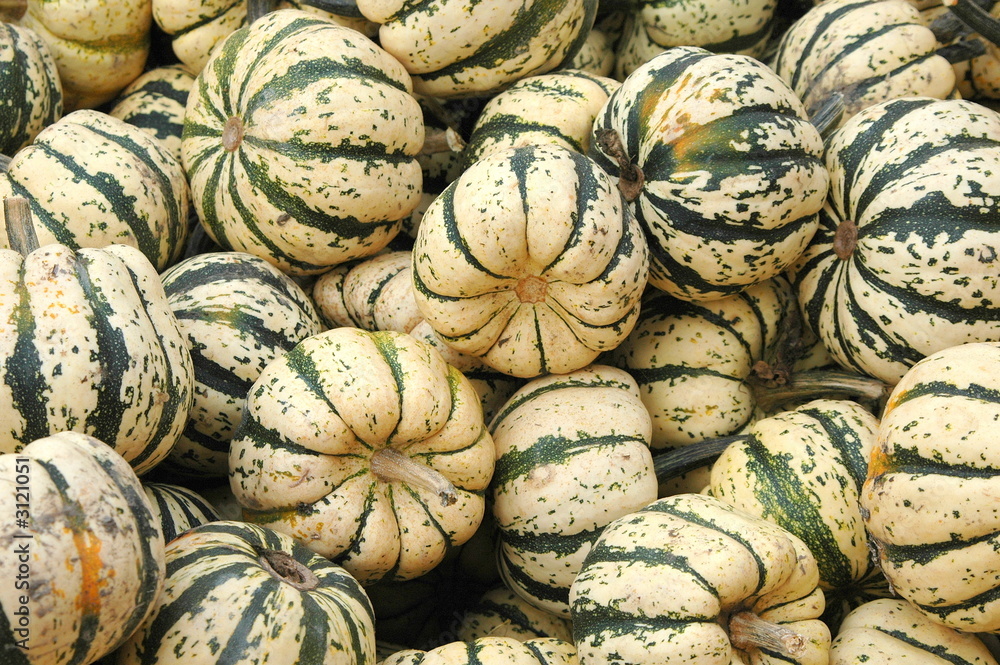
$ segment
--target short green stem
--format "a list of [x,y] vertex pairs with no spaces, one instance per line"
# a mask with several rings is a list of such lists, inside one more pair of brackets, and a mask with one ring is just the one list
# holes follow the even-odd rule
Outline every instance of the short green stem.
[[891,387],[881,380],[849,372],[837,370],[812,370],[792,374],[784,384],[770,386],[755,386],[755,394],[758,406],[766,413],[794,401],[807,401],[813,399],[822,399],[852,398],[874,402],[879,402],[885,399]]
[[988,9],[971,0],[943,0],[943,4],[964,23],[986,40],[1000,47],[1000,21],[991,15]]
[[678,447],[655,455],[653,459],[654,465],[654,471],[658,482],[661,486],[668,481],[700,468],[707,466],[715,462],[731,444],[748,439],[748,435],[733,435],[725,437],[714,438],[691,444]]

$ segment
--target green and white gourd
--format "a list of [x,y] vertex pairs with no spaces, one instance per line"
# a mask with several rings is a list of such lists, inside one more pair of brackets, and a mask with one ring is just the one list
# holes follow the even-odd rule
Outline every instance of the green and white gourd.
[[812,8],[784,33],[772,61],[773,69],[802,99],[809,115],[816,113],[835,92],[844,96],[843,122],[867,106],[899,97],[920,96],[944,99],[952,95],[957,80],[950,62],[936,51],[941,47],[932,31],[923,22],[917,7],[905,0],[830,0]]
[[58,70],[49,47],[33,30],[10,23],[0,23],[0,153],[9,157],[31,142],[40,131],[60,118],[63,113],[63,95]]
[[470,641],[457,641],[448,643],[428,651],[410,649],[397,652],[384,659],[379,665],[430,665],[435,662],[444,665],[575,665],[579,663],[574,645],[570,642],[555,638],[540,638],[522,641],[510,637],[490,636]]
[[[122,457],[103,442],[81,433],[65,431],[35,440],[17,454],[0,454],[0,469],[4,490],[0,494],[0,506],[10,517],[0,528],[0,536],[8,550],[0,559],[0,573],[9,581],[0,588],[0,660],[6,665],[67,665],[71,663],[90,663],[110,653],[129,637],[152,611],[166,579],[163,534],[136,475]],[[14,614],[23,608],[28,615]]]
[[618,184],[643,229],[650,251],[650,284],[677,297],[688,300],[710,300],[733,294],[782,272],[797,258],[815,232],[829,182],[821,138],[795,93],[765,65],[748,56],[712,53],[699,47],[676,47],[662,53],[632,73],[612,95],[596,120],[590,155]]
[[572,643],[572,630],[570,622],[566,619],[534,606],[506,587],[498,587],[487,592],[470,608],[463,615],[457,633],[458,640],[469,642],[483,637],[509,637],[523,641],[544,637],[551,637]]
[[531,0],[518,6],[507,0],[431,0],[414,4],[405,0],[358,0],[357,7],[366,18],[380,25],[378,36],[380,45],[402,64],[413,77],[413,86],[417,94],[444,99],[465,96],[490,96],[522,78],[551,71],[580,50],[594,22],[598,1],[594,0]]
[[691,46],[703,48],[714,53],[731,53],[760,58],[764,53],[772,33],[777,2],[773,0],[757,0],[714,2],[702,0],[640,0],[626,16],[626,23],[615,53],[615,77],[622,80],[642,65],[667,49],[678,46]]
[[167,576],[163,590],[147,619],[117,653],[117,665],[180,665],[185,663],[266,662],[272,665],[340,665],[345,663],[375,665],[375,639],[371,604],[361,585],[342,568],[280,533],[245,523],[221,521],[196,527],[170,543],[166,548]]
[[182,486],[165,483],[145,482],[142,487],[157,520],[166,543],[194,527],[223,519],[214,507],[203,497],[193,490]]
[[564,62],[562,66],[556,71],[571,70],[584,71],[599,77],[610,77],[614,71],[615,63],[614,36],[611,31],[603,29],[598,23],[594,25],[581,48],[570,60]]
[[586,154],[589,148],[595,118],[606,102],[611,92],[619,86],[618,81],[577,70],[562,70],[555,72],[521,79],[491,99],[482,110],[463,152],[463,159],[467,165],[506,148],[530,145],[558,145]]
[[939,100],[925,97],[893,100],[868,107],[829,136],[826,159],[832,179],[829,199],[820,215],[820,230],[792,269],[805,320],[840,365],[894,384],[919,359],[936,351],[962,343],[997,339],[1000,334],[1000,285],[996,281],[1000,229],[1000,115],[965,100]]
[[361,33],[297,9],[278,10],[231,34],[216,50],[197,80],[185,114],[182,153],[198,215],[212,239],[222,247],[258,255],[293,275],[319,274],[340,263],[378,253],[400,230],[401,220],[419,204],[422,172],[416,159],[425,139],[420,106],[411,94],[410,77],[398,62]]
[[411,253],[407,251],[384,252],[370,258],[337,266],[320,276],[312,287],[311,294],[317,310],[327,327],[351,326],[370,331],[387,330],[408,333],[422,318],[413,293],[411,269]]
[[184,431],[164,463],[164,469],[181,476],[224,476],[228,474],[229,443],[242,417],[245,400],[254,382],[269,363],[304,339],[321,331],[323,324],[310,297],[295,281],[264,260],[246,253],[230,251],[200,254],[178,263],[161,276],[169,306],[190,349],[194,368],[195,396]]
[[[82,110],[68,114],[38,134],[32,144],[17,152],[0,180],[0,199],[16,196],[27,198],[30,204],[34,229],[40,244],[58,243],[73,249],[103,247],[115,243],[137,247],[160,272],[180,258],[188,235],[189,190],[183,167],[161,143],[136,127],[98,111]],[[9,247],[9,238],[0,235],[0,246]]]
[[144,130],[164,143],[167,148],[177,161],[181,161],[181,141],[184,114],[189,94],[194,84],[194,76],[180,65],[169,65],[147,71],[123,90],[107,114]]
[[444,343],[462,352],[481,357],[486,364],[510,375],[529,379],[550,372],[565,373],[587,366],[603,351],[616,347],[633,328],[648,269],[648,258],[638,222],[628,214],[609,177],[589,158],[567,148],[556,146],[526,146],[506,150],[474,163],[432,203],[421,222],[413,251],[413,278],[418,308]]
[[496,465],[492,483],[492,508],[500,536],[498,559],[501,576],[508,587],[536,607],[569,618],[569,589],[589,551],[607,523],[657,500],[657,483],[649,446],[652,425],[636,384],[625,371],[602,365],[593,365],[564,375],[550,375],[530,381],[507,401],[490,425],[496,449]]

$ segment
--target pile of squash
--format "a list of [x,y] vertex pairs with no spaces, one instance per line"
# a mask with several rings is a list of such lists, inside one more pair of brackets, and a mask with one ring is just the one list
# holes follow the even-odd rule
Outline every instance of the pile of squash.
[[12,0],[0,4],[0,662],[4,665],[135,665],[265,663],[272,665],[562,665],[1000,663],[1000,328],[1000,4],[975,0],[755,0],[707,3],[632,0]]

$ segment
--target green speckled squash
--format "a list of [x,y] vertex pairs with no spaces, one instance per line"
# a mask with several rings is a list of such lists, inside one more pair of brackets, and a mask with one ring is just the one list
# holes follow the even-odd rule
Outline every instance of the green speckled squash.
[[381,665],[419,665],[435,663],[442,665],[575,665],[579,663],[574,645],[570,642],[554,638],[538,638],[522,642],[510,637],[491,636],[469,641],[460,641],[450,642],[429,651],[413,650],[404,650],[391,655],[382,660]]
[[791,269],[806,322],[841,366],[894,383],[920,358],[955,344],[1000,339],[1000,284],[997,280],[1000,242],[1000,115],[973,102],[922,97],[892,100],[865,108],[829,136],[826,158],[832,181],[829,198],[820,215],[820,230]]
[[264,260],[246,253],[230,251],[199,254],[177,264],[161,275],[168,303],[190,348],[193,362],[195,393],[188,421],[181,436],[164,462],[164,469],[183,476],[224,476],[228,474],[229,443],[242,417],[244,403],[253,383],[268,364],[306,338],[321,331],[323,326],[312,300],[295,281]]
[[618,182],[643,230],[650,250],[650,283],[676,297],[688,300],[709,300],[736,293],[782,272],[798,257],[814,233],[829,183],[820,136],[795,93],[765,65],[747,56],[712,53],[702,48],[675,46],[634,71],[611,96],[596,121],[589,155]]
[[[35,231],[41,244],[59,243],[75,249],[104,247],[114,243],[137,247],[160,272],[180,258],[188,235],[189,190],[183,167],[161,143],[138,128],[101,112],[85,109],[68,114],[39,133],[33,142],[15,154],[5,174],[0,173],[0,199],[16,196],[29,199]],[[0,247],[9,247],[7,222],[0,216]]]
[[485,637],[509,637],[524,641],[541,637],[551,637],[572,643],[572,632],[569,620],[540,609],[529,603],[508,588],[504,586],[492,589],[484,594],[476,603],[463,614],[461,625],[457,631],[457,638],[466,642]]
[[143,490],[150,502],[153,512],[159,523],[165,542],[168,543],[178,536],[194,527],[207,523],[222,520],[221,516],[209,502],[193,490],[182,486],[155,482],[145,482],[143,486]]
[[47,45],[33,30],[13,24],[0,23],[0,154],[10,156],[31,142],[40,131],[60,118],[63,112],[63,93],[57,68],[51,52]]
[[230,479],[234,494],[244,507],[244,519],[290,535],[322,555],[335,559],[365,585],[381,580],[406,580],[425,574],[441,562],[450,550],[472,538],[485,513],[485,491],[494,470],[494,444],[485,426],[477,394],[462,374],[448,365],[433,348],[405,334],[387,331],[369,332],[343,326],[306,338],[283,356],[268,364],[249,392],[243,418],[230,445]]
[[151,614],[117,653],[117,665],[180,665],[198,663],[266,662],[272,665],[375,665],[375,639],[371,604],[361,585],[342,568],[283,535],[250,524],[225,521],[198,526],[171,542],[166,549],[168,576]]
[[399,0],[358,0],[357,7],[369,20],[379,24],[379,43],[402,64],[413,77],[414,90],[419,94],[439,98],[466,96],[489,96],[521,78],[550,71],[575,54],[582,46],[594,22],[598,0],[528,0],[519,4],[506,0],[431,0],[415,3]]
[[879,563],[896,593],[933,621],[963,632],[1000,632],[1000,572],[995,561],[999,538],[997,527],[1000,456],[994,442],[1000,415],[1000,343],[982,342],[953,346],[927,356],[909,369],[895,387],[885,408],[860,499],[862,511]]
[[[0,558],[0,574],[8,582],[0,587],[0,661],[7,665],[67,665],[92,662],[113,651],[132,634],[152,611],[165,582],[164,539],[156,518],[135,474],[122,457],[103,442],[78,432],[62,432],[36,440],[16,454],[0,454],[0,507],[9,518],[3,521],[0,534],[6,550]],[[17,614],[22,607],[29,613],[23,619]]]
[[327,327],[350,326],[370,331],[389,330],[407,333],[422,320],[412,288],[411,255],[409,251],[384,252],[370,258],[339,265],[320,276],[312,287],[311,294],[318,311]]
[[144,130],[162,142],[179,163],[181,159],[181,141],[184,114],[189,94],[194,84],[194,76],[179,65],[169,65],[147,71],[123,90],[108,113],[112,116]]
[[830,631],[819,618],[824,606],[824,594],[818,587],[818,570],[811,554],[800,539],[778,526],[738,510],[717,499],[698,494],[681,494],[659,500],[638,511],[615,520],[606,528],[588,556],[571,589],[573,631],[581,665],[594,665],[614,662],[647,665],[689,661],[704,665],[759,664],[824,665],[829,659]]
[[400,230],[401,220],[415,208],[421,196],[421,170],[415,156],[425,140],[420,106],[411,94],[410,77],[398,62],[362,34],[300,10],[286,9],[269,13],[250,26],[238,29],[221,43],[198,78],[186,109],[182,153],[198,215],[212,239],[222,247],[258,255],[293,275],[319,274],[342,262],[375,254],[389,243]]
[[529,379],[549,372],[566,373],[587,366],[603,351],[613,348],[630,332],[638,314],[639,299],[646,284],[648,260],[643,236],[607,175],[588,157],[561,146],[526,146],[505,150],[472,165],[430,205],[420,225],[413,251],[413,278],[418,308],[442,340],[454,349],[482,358],[486,364],[510,375]]

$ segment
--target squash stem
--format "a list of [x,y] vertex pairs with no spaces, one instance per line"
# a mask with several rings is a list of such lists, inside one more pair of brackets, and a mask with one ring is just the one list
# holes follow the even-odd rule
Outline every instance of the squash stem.
[[857,246],[858,232],[858,228],[855,222],[849,219],[844,219],[838,226],[835,232],[833,243],[833,250],[840,260],[846,260],[850,258]]
[[951,44],[940,48],[936,51],[937,55],[945,58],[949,63],[954,64],[966,62],[987,53],[987,48],[983,41],[978,39],[968,39]]
[[371,470],[382,482],[392,482],[397,481],[406,483],[429,490],[439,496],[443,506],[449,506],[457,503],[457,491],[453,484],[439,472],[390,447],[386,447],[377,451],[371,458]]
[[9,167],[12,161],[12,157],[0,153],[0,173],[6,173],[9,169]]
[[23,17],[27,10],[27,0],[0,0],[0,21],[8,23],[16,23]]
[[834,399],[840,396],[875,402],[881,402],[888,394],[890,387],[885,383],[877,379],[849,372],[837,370],[811,370],[792,374],[785,383],[769,386],[759,385],[755,386],[755,394],[757,405],[765,412],[770,412],[788,402],[825,398]]
[[733,435],[731,436],[707,439],[700,442],[682,446],[654,455],[653,459],[655,475],[660,486],[670,480],[715,462],[722,453],[733,443],[746,440],[749,435]]
[[300,590],[307,591],[317,588],[321,582],[312,570],[286,553],[278,550],[258,549],[259,560],[266,571],[280,581],[287,583]]
[[834,91],[812,115],[810,120],[821,136],[826,137],[831,131],[837,127],[843,117],[845,109],[845,99],[843,93]]
[[942,4],[981,37],[994,44],[1000,46],[1000,21],[993,17],[988,10],[972,0],[943,0]]
[[618,163],[619,171],[619,179],[618,186],[626,200],[630,202],[638,198],[644,184],[644,175],[640,167],[632,163],[627,154],[620,135],[615,130],[608,128],[602,128],[595,132],[596,143],[603,152]]
[[[946,11],[939,14],[928,26],[939,43],[944,44],[949,44],[955,40],[972,34],[973,30],[967,25],[954,13],[949,11]],[[978,5],[987,10],[992,6],[994,0],[972,0]]]
[[4,220],[10,248],[25,256],[39,248],[39,241],[31,218],[30,203],[23,197],[16,196],[3,199]]
[[737,648],[746,651],[753,649],[762,649],[779,653],[784,656],[793,658],[803,653],[806,647],[806,640],[803,636],[788,628],[765,620],[752,612],[744,610],[732,615],[729,620],[729,634],[731,643]]
[[428,155],[449,152],[461,152],[465,146],[465,142],[457,131],[449,127],[445,129],[428,128],[425,136],[425,140],[422,148],[420,152],[421,155]]
[[250,25],[272,11],[276,9],[276,0],[247,0],[247,7],[246,24]]

